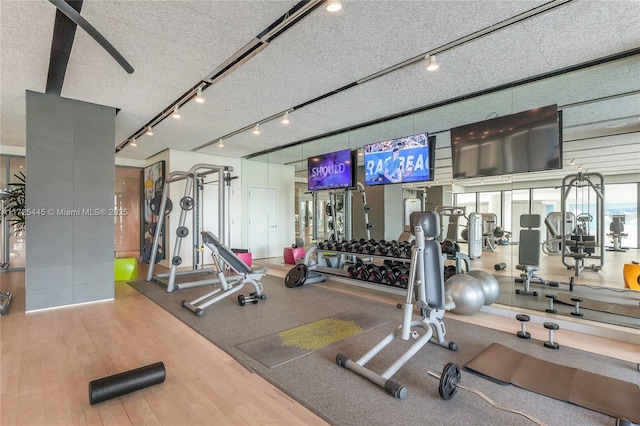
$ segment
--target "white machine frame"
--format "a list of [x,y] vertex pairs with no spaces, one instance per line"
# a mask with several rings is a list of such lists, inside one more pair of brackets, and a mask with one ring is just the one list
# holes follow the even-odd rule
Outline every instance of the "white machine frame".
[[[200,317],[204,315],[205,309],[215,303],[240,291],[247,282],[253,285],[255,291],[248,296],[238,295],[238,302],[242,307],[247,302],[258,303],[258,301],[266,299],[266,295],[264,295],[262,283],[260,281],[262,277],[266,272],[266,267],[254,268],[249,267],[248,265],[227,247],[212,233],[208,231],[202,231],[201,234],[203,242],[212,252],[217,279],[210,282],[213,284],[219,284],[219,287],[191,301],[182,301],[182,306],[188,309]],[[235,270],[235,274],[228,277],[224,274],[227,269]]]
[[[225,242],[226,234],[226,207],[225,176],[233,171],[233,167],[208,164],[196,164],[188,171],[177,171],[170,173],[165,180],[156,228],[159,234],[164,229],[165,213],[170,183],[186,180],[184,195],[178,204],[181,208],[179,222],[176,232],[177,236],[173,251],[173,255],[170,261],[170,272],[153,275],[160,238],[154,239],[146,280],[149,282],[153,280],[166,287],[168,292],[181,289],[197,287],[220,283],[218,278],[176,283],[176,276],[195,274],[212,273],[211,269],[199,269],[195,255],[195,251],[199,244],[198,235],[199,229],[196,229],[193,238],[194,249],[193,270],[178,271],[178,267],[181,263],[180,254],[183,239],[187,237],[188,230],[185,225],[188,212],[191,211],[194,216],[193,225],[199,227],[199,222],[196,216],[199,212],[195,202],[198,197],[198,184],[197,179],[213,173],[219,173],[218,186],[218,230],[221,240]],[[191,208],[186,208],[185,200],[191,203]],[[177,231],[187,229],[186,235]]]
[[[342,353],[336,356],[337,364],[366,378],[385,389],[395,398],[404,399],[408,390],[391,377],[405,364],[424,346],[430,341],[453,351],[457,350],[457,344],[445,340],[445,327],[443,319],[446,310],[456,307],[451,300],[447,302],[444,289],[443,268],[444,262],[439,242],[434,239],[440,234],[439,215],[434,212],[413,212],[411,216],[412,229],[416,238],[416,244],[412,248],[412,252],[406,302],[402,305],[403,313],[402,324],[355,362]],[[398,337],[405,341],[415,339],[414,343],[389,367],[383,373],[379,374],[364,366]],[[413,320],[414,306],[419,309],[423,318],[419,320]]]

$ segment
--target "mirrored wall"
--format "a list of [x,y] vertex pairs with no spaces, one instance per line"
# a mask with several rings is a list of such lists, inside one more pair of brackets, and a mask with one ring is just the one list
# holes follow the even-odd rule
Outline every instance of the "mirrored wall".
[[[483,240],[482,255],[470,260],[472,269],[482,269],[495,275],[502,285],[499,304],[544,312],[549,306],[549,295],[579,295],[594,307],[581,317],[587,321],[606,322],[640,329],[640,292],[624,288],[623,266],[639,260],[637,215],[640,189],[640,85],[640,60],[632,58],[617,62],[569,72],[504,89],[436,105],[428,105],[428,94],[423,94],[426,107],[365,125],[327,130],[327,134],[267,154],[254,156],[250,160],[292,166],[295,171],[295,189],[291,239],[301,238],[307,246],[315,240],[321,241],[330,237],[335,218],[327,215],[326,205],[331,203],[330,191],[309,192],[307,186],[307,158],[347,148],[358,151],[358,180],[362,181],[362,148],[367,144],[424,132],[436,136],[434,179],[430,182],[365,187],[371,238],[390,240],[398,238],[404,230],[405,199],[419,197],[423,210],[434,210],[443,206],[463,207],[465,213],[458,219],[460,251],[468,252],[468,243],[461,237],[472,212],[490,218],[484,225],[501,228],[502,234],[489,244]],[[471,179],[452,179],[450,128],[552,104],[556,104],[561,112],[563,161],[560,169],[547,171]],[[520,217],[527,214],[540,214],[540,275],[553,285],[531,284],[538,296],[522,295],[515,292],[523,284],[516,282],[522,272],[517,269],[520,244]],[[571,251],[558,236],[572,237],[578,227],[588,234],[603,230],[597,238],[598,247],[584,259],[585,268],[578,271],[566,266],[563,261],[574,262],[576,258],[562,253]],[[563,193],[563,179],[568,176],[602,174],[604,178],[602,215],[597,208],[596,197],[587,195],[588,189],[579,188],[569,195]],[[352,239],[367,238],[361,194],[352,190]],[[571,315],[576,306],[568,304],[558,308],[559,314],[580,319]],[[623,92],[606,83],[613,75],[622,80]],[[557,213],[563,211],[563,204],[565,213],[574,215],[572,222],[557,220]],[[611,126],[607,120],[612,117],[626,117],[623,123]],[[618,305],[623,305],[622,314],[612,314],[606,310]],[[591,264],[601,264],[595,257],[602,257],[602,267],[590,269]],[[494,265],[505,262],[507,269],[495,270]],[[614,221],[624,227],[613,228]]]

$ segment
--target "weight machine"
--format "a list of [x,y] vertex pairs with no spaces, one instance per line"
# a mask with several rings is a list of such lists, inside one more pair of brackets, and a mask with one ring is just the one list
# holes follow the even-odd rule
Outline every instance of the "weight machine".
[[[453,351],[457,350],[457,344],[445,340],[445,327],[443,321],[445,310],[455,307],[452,301],[447,300],[444,286],[443,271],[443,260],[440,242],[435,239],[440,234],[439,215],[434,212],[416,212],[411,215],[411,226],[417,241],[411,250],[411,259],[406,301],[398,307],[403,308],[403,319],[401,325],[387,336],[359,359],[355,361],[342,354],[337,354],[336,359],[337,364],[362,376],[382,387],[397,399],[405,399],[408,390],[399,383],[392,379],[393,375],[430,341]],[[390,366],[381,375],[364,366],[372,359],[399,337],[405,341],[414,340],[410,347]],[[413,320],[414,306],[420,310],[423,320]]]
[[571,235],[575,226],[575,214],[571,212],[565,212],[564,220],[561,212],[550,212],[546,217],[544,221],[547,230],[546,239],[542,244],[542,251],[548,255],[560,255],[564,247],[562,234]]
[[[574,269],[575,276],[580,276],[585,269],[597,272],[604,266],[604,240],[605,236],[604,227],[604,196],[605,186],[604,177],[599,173],[579,173],[565,176],[562,182],[562,206],[561,217],[567,217],[567,206],[570,196],[574,193],[575,210],[581,210],[575,214],[576,225],[571,234],[567,233],[566,227],[562,227],[562,240],[569,250],[562,250],[562,262],[569,269]],[[600,261],[585,267],[585,261],[587,257],[594,260]],[[596,231],[594,235],[591,234],[591,223],[595,220],[596,224]],[[592,209],[592,196],[595,203],[595,209]],[[573,263],[568,262],[569,257]]]
[[[197,273],[211,273],[211,270],[198,269],[198,256],[201,251],[199,207],[196,201],[200,202],[199,191],[199,184],[205,176],[215,173],[219,173],[218,186],[218,227],[219,239],[223,242],[227,239],[226,228],[227,221],[226,212],[226,204],[227,192],[225,186],[232,179],[229,174],[233,171],[233,167],[207,164],[196,164],[188,171],[177,171],[170,173],[166,179],[158,209],[158,219],[155,232],[161,233],[164,228],[165,219],[168,206],[172,204],[168,196],[170,183],[185,181],[184,194],[179,203],[181,209],[178,227],[176,229],[176,239],[171,260],[170,273],[153,274],[157,255],[162,250],[159,246],[160,238],[155,238],[150,254],[149,265],[146,280],[149,282],[153,280],[167,287],[167,293],[179,289],[220,284],[220,278],[216,278],[177,283],[175,277]],[[183,262],[180,253],[183,240],[190,234],[189,228],[185,226],[188,212],[192,212],[192,221],[195,232],[193,232],[193,270],[178,271],[178,266]]]
[[625,215],[613,215],[609,231],[611,232],[607,236],[611,237],[611,242],[614,246],[607,247],[607,251],[614,251],[625,252],[629,249],[622,246],[622,238],[629,236],[624,231],[624,225],[626,217]]
[[496,250],[497,245],[503,244],[502,241],[507,241],[509,237],[509,233],[500,226],[497,225],[497,215],[493,213],[481,213],[482,221],[482,249],[493,252]]
[[[366,238],[370,240],[370,229],[374,227],[369,222],[369,218],[368,214],[371,209],[367,202],[365,188],[363,184],[358,182],[355,187],[347,188],[343,190],[331,190],[328,192],[329,196],[329,202],[325,207],[325,214],[333,218],[329,223],[329,228],[331,232],[331,240],[336,241],[343,239],[350,240],[353,234],[352,217],[353,208],[352,195],[359,192],[362,196]],[[313,191],[313,195],[314,211],[319,209],[317,191]],[[317,225],[314,229],[313,239],[318,240]]]
[[[458,229],[461,225],[458,223],[460,218],[466,218],[467,220],[467,226],[462,229],[460,236],[464,241],[468,242],[468,258],[473,259],[480,258],[482,253],[483,239],[483,220],[481,214],[477,213],[471,213],[468,218],[466,215],[466,207],[448,206],[438,206],[434,209],[439,215],[441,219],[440,226],[440,231],[441,241],[447,241],[458,242]],[[447,222],[445,234],[444,227],[445,217]]]

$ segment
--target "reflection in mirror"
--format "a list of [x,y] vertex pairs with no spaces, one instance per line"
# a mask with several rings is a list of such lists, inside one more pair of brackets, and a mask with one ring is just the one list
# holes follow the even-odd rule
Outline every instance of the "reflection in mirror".
[[[470,253],[468,236],[470,214],[479,213],[480,255],[471,260],[471,267],[493,273],[501,282],[501,304],[518,309],[525,308],[545,312],[552,296],[570,298],[557,312],[570,319],[599,321],[639,328],[638,301],[640,293],[625,288],[622,272],[625,265],[639,260],[637,214],[638,209],[640,145],[637,138],[640,131],[640,94],[637,89],[637,72],[640,67],[640,59],[633,57],[566,73],[501,90],[474,95],[394,116],[380,122],[345,129],[283,149],[262,160],[288,164],[296,168],[294,234],[307,245],[330,238],[332,218],[326,214],[331,201],[328,191],[318,193],[316,203],[307,189],[307,157],[348,148],[361,151],[364,145],[421,132],[436,136],[434,181],[422,185],[406,184],[379,187],[365,186],[367,201],[370,205],[371,239],[396,239],[403,233],[408,199],[418,199],[427,211],[448,205],[463,208],[465,212],[457,221],[455,236],[463,252]],[[563,160],[561,169],[472,179],[452,179],[450,128],[554,104],[561,110]],[[570,249],[561,236],[570,234],[580,225],[595,227],[600,222],[604,229],[603,265],[597,272],[586,268],[578,275],[562,263],[563,253]],[[563,200],[561,187],[564,176],[579,173],[601,173],[604,177],[604,211],[590,222],[578,223],[580,211],[575,201]],[[521,215],[540,215],[540,226],[535,229],[540,239],[538,273],[546,283],[532,282],[531,288],[538,296],[516,294],[515,289],[524,287],[517,281],[522,271],[517,268],[521,246]],[[352,227],[354,239],[366,233],[355,229],[364,222],[364,214],[355,215],[364,208],[353,197]],[[570,314],[576,307],[571,297],[582,297],[589,308],[583,318]],[[362,183],[362,157],[358,156],[358,180]],[[585,265],[595,263],[585,249]],[[443,229],[448,230],[450,217],[443,217]],[[603,312],[620,306],[623,313]]]

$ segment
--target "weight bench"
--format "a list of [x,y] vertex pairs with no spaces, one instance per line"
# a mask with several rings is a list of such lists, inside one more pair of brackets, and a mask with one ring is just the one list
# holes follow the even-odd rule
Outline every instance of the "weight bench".
[[[267,298],[263,293],[263,287],[260,281],[262,277],[267,271],[267,267],[250,267],[230,249],[221,242],[218,239],[214,234],[208,231],[201,231],[203,244],[207,246],[212,252],[214,269],[218,277],[219,287],[190,302],[183,301],[182,306],[193,312],[199,317],[204,315],[204,309],[224,298],[236,293],[240,291],[247,282],[254,286],[255,291],[248,296],[238,295],[238,302],[242,307],[248,302],[256,303]],[[236,270],[236,274],[229,277],[225,276],[225,271],[230,269]]]

